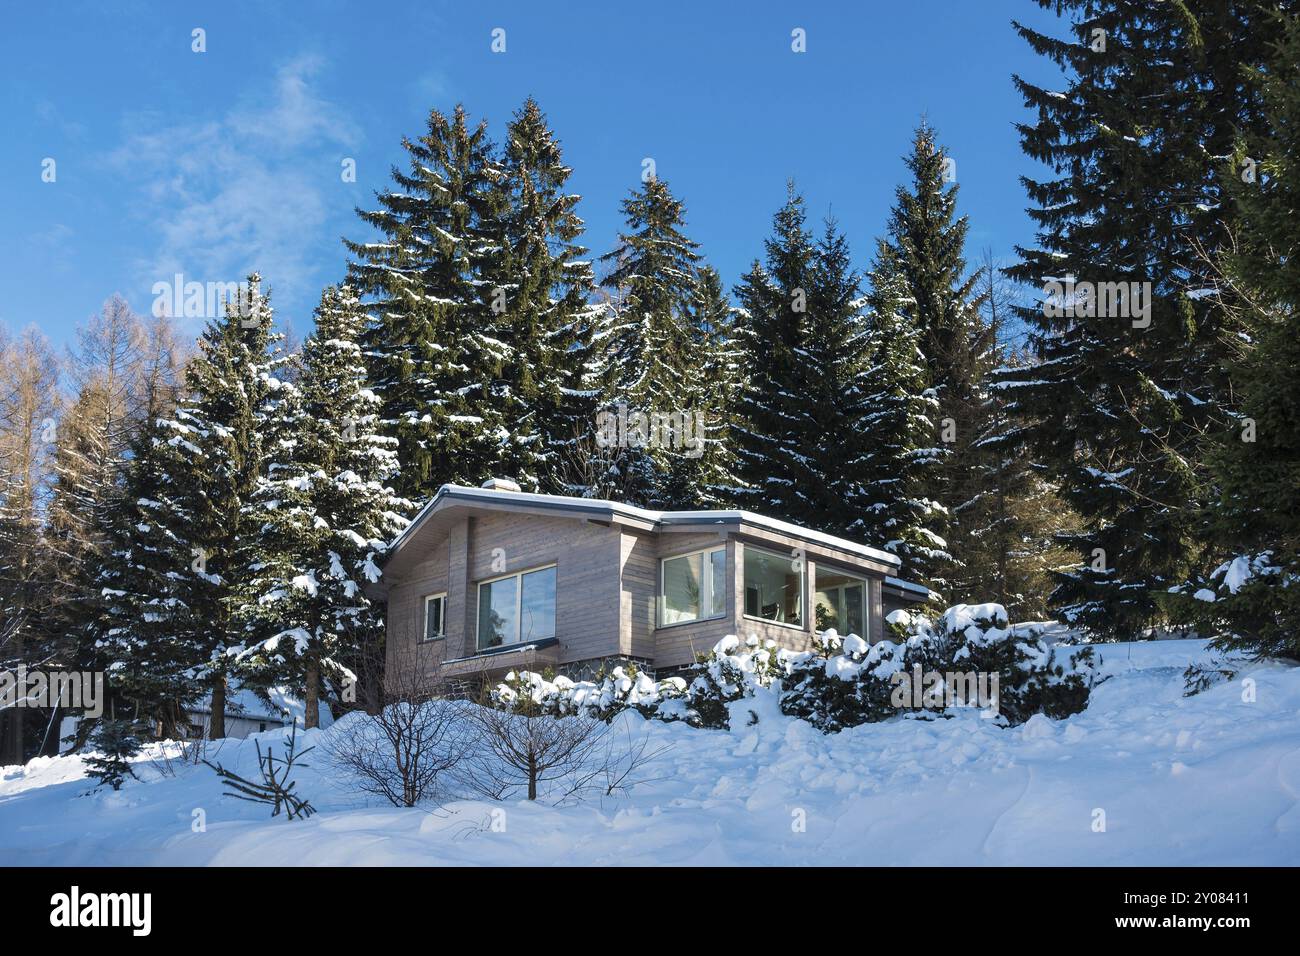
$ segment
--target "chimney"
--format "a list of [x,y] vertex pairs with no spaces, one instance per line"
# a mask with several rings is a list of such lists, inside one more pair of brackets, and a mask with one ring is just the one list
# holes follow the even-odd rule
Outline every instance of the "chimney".
[[503,478],[492,478],[482,483],[481,488],[489,490],[520,493],[521,489],[517,483],[511,480]]

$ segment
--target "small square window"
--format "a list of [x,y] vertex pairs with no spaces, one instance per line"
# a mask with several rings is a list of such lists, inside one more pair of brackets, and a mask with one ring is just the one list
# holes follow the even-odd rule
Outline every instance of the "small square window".
[[439,640],[445,637],[446,604],[446,594],[439,594],[426,597],[424,601],[424,624],[423,641]]

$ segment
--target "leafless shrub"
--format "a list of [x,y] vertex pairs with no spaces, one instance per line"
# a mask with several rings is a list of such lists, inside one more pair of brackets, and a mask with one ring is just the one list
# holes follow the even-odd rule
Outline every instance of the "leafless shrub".
[[471,714],[476,731],[475,749],[467,762],[466,781],[473,790],[492,799],[507,799],[522,792],[532,801],[544,796],[561,800],[596,793],[607,796],[623,793],[644,779],[640,774],[647,764],[663,754],[668,747],[650,748],[648,735],[635,740],[627,725],[625,738],[606,722],[584,714],[556,717],[546,715],[527,698],[519,698],[509,710],[485,696]]
[[652,763],[670,751],[672,745],[665,744],[651,748],[649,735],[644,733],[636,737],[630,724],[624,724],[625,737],[621,737],[615,732],[608,735],[605,753],[599,764],[599,774],[590,781],[601,785],[605,797],[626,795],[633,787],[661,778],[644,775],[644,770]]
[[176,741],[176,749],[160,748],[157,754],[150,758],[150,764],[162,777],[176,777],[178,769],[187,766],[196,766],[205,762],[208,752],[209,741],[204,736],[199,736]]
[[473,742],[472,723],[466,715],[467,705],[441,697],[442,688],[425,670],[414,652],[394,661],[385,681],[383,706],[373,715],[356,712],[341,720],[330,733],[326,748],[332,760],[356,780],[361,791],[385,798],[395,806],[411,807],[443,794],[448,772],[457,766]]

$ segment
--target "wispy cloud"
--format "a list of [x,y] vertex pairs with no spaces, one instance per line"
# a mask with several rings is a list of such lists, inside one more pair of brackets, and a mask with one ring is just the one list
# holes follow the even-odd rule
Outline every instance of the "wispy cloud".
[[339,107],[320,97],[311,82],[323,65],[315,56],[302,56],[282,66],[258,102],[243,102],[217,118],[160,123],[160,117],[137,117],[122,143],[109,155],[109,163],[140,191],[139,215],[156,236],[155,250],[140,263],[141,280],[149,286],[183,272],[187,280],[221,282],[236,281],[254,269],[260,270],[272,287],[299,297],[313,280],[312,251],[328,213],[324,190],[339,179],[340,159],[352,152],[360,136],[356,126]]

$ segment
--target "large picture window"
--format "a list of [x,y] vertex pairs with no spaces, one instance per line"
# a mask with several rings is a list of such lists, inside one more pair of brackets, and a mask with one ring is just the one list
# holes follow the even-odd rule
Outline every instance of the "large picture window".
[[747,545],[744,549],[744,612],[747,616],[799,627],[804,627],[804,612],[805,572],[803,563],[792,556],[758,550]]
[[529,643],[555,637],[556,595],[556,568],[551,566],[483,582],[479,584],[477,642],[479,650],[519,643]]
[[814,620],[818,630],[833,628],[842,635],[854,634],[867,640],[865,608],[866,582],[860,578],[822,570],[819,566],[816,572],[816,585],[814,597]]
[[725,546],[662,559],[659,602],[659,625],[663,626],[725,616],[726,610],[726,551]]

